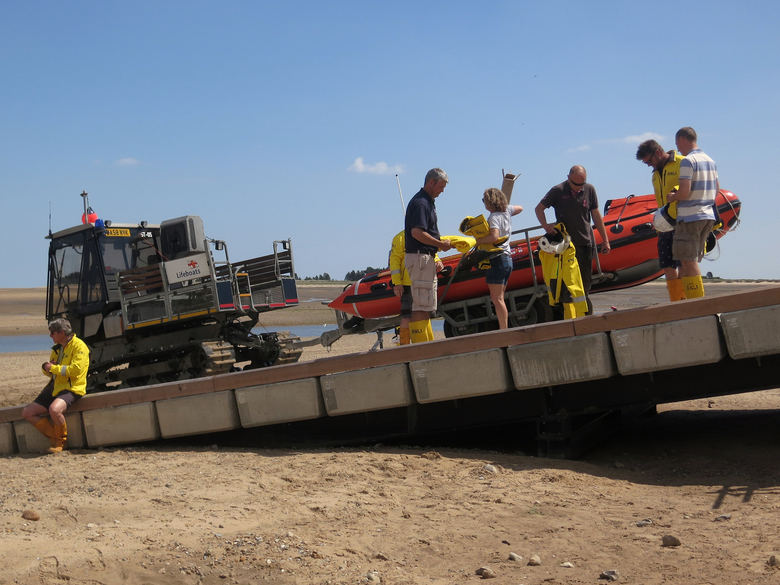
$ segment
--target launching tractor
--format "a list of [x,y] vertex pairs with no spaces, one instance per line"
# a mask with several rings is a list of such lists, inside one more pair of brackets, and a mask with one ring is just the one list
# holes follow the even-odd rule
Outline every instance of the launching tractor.
[[89,206],[86,193],[82,193],[85,210],[81,225],[50,234],[46,315],[49,321],[62,316],[71,322],[74,332],[87,343],[91,352],[88,379],[88,393],[215,375],[243,365],[244,370],[298,361],[302,350],[288,333],[253,332],[264,312],[298,305],[291,240],[273,241],[273,254],[231,263],[225,241],[206,238],[200,216],[186,216],[164,221],[160,225],[120,223],[99,219]]

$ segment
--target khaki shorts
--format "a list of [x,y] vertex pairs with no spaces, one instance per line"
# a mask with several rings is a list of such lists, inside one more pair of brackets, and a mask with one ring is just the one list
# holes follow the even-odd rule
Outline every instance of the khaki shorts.
[[673,260],[686,261],[695,261],[700,262],[704,255],[705,246],[706,240],[714,224],[714,220],[701,220],[703,221],[684,222],[680,222],[675,226],[672,247]]
[[404,264],[407,272],[412,282],[411,288],[412,298],[412,310],[430,312],[435,311],[437,306],[437,292],[436,263],[433,255],[414,253],[406,253],[404,260]]

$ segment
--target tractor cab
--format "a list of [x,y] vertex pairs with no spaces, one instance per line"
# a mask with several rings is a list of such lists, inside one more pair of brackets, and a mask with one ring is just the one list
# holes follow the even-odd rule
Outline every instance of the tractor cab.
[[62,316],[69,319],[77,332],[88,337],[90,333],[83,328],[84,320],[91,315],[105,315],[119,308],[120,298],[118,282],[119,273],[132,269],[146,267],[160,262],[159,245],[160,227],[145,224],[111,224],[106,227],[100,222],[96,224],[88,223],[61,231],[50,235],[46,315],[48,321]]

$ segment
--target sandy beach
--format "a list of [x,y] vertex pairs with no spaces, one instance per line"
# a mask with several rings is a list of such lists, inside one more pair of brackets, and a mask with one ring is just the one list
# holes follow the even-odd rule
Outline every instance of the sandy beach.
[[[262,446],[176,441],[93,450],[74,450],[55,455],[7,457],[0,464],[0,585],[216,584],[437,584],[468,583],[491,577],[491,583],[518,585],[607,583],[612,570],[618,583],[776,584],[780,576],[780,527],[780,473],[777,469],[780,389],[659,406],[658,415],[637,421],[577,461],[550,460],[526,455],[509,439],[480,434],[460,437],[457,443],[431,438],[404,445],[367,445],[361,448],[270,450]],[[45,289],[0,289],[0,335],[45,335]],[[2,407],[32,400],[45,381],[37,369],[49,352],[45,346],[38,352],[0,354]],[[300,286],[301,306],[269,314],[264,325],[326,325],[334,322],[330,311],[320,302],[337,296],[340,286]],[[593,297],[597,311],[668,302],[663,282]],[[365,335],[338,341],[332,353],[368,351],[376,337]],[[705,285],[709,296],[778,284],[724,283]],[[324,347],[306,348],[303,361],[326,354]],[[679,546],[664,546],[664,536],[678,538]],[[38,520],[22,517],[32,511]]]

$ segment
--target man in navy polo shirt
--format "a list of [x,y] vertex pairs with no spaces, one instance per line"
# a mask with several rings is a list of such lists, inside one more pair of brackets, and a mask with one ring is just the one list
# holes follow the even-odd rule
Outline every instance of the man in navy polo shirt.
[[437,309],[436,254],[438,250],[447,251],[453,247],[449,242],[441,240],[438,228],[435,200],[444,190],[448,182],[448,175],[441,168],[433,168],[426,175],[424,185],[408,204],[405,219],[405,252],[404,265],[411,279],[412,305],[412,313],[410,326],[410,336],[412,343],[433,340],[430,322],[431,313]]

